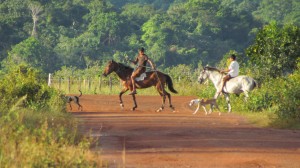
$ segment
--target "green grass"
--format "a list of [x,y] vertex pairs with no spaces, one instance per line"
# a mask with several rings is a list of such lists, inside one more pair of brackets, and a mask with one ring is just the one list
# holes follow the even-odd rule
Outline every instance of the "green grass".
[[90,145],[96,141],[96,139],[92,139],[81,135],[77,132],[77,120],[71,116],[71,114],[64,112],[52,112],[45,110],[38,111],[27,109],[22,107],[22,101],[27,97],[23,97],[6,113],[1,112],[0,123],[0,167],[104,167],[105,163],[101,158],[101,155],[90,150]]

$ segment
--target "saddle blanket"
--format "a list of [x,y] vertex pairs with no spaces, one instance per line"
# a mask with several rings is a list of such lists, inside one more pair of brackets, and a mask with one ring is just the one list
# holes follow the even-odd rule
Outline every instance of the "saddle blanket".
[[146,75],[146,73],[142,73],[139,77],[135,78],[136,81],[143,81],[145,79]]

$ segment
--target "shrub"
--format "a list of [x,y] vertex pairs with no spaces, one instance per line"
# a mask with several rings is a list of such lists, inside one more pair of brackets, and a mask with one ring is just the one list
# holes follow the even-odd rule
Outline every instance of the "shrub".
[[57,91],[48,87],[45,83],[41,82],[42,76],[37,70],[24,65],[13,66],[6,74],[2,76],[2,82],[0,85],[0,113],[0,163],[1,167],[98,167],[102,165],[96,160],[98,156],[88,150],[93,140],[80,135],[77,131],[77,121],[69,114],[65,112],[65,103],[61,94]]

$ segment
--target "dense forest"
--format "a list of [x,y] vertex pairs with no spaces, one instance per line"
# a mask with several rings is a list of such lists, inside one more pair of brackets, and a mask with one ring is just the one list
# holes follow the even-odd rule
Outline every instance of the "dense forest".
[[272,23],[278,27],[283,27],[287,25],[300,26],[300,0],[294,0],[199,0],[68,0],[64,1],[58,0],[1,0],[0,7],[0,52],[1,70],[12,64],[26,63],[45,72],[54,72],[63,66],[81,68],[86,68],[94,64],[101,64],[109,59],[113,59],[123,62],[125,57],[133,58],[137,53],[137,49],[142,46],[146,48],[146,52],[161,69],[182,64],[191,65],[196,68],[200,64],[209,64],[214,65],[220,62],[225,54],[233,50],[240,56],[239,60],[248,60],[245,50],[254,43],[256,36],[263,27]]

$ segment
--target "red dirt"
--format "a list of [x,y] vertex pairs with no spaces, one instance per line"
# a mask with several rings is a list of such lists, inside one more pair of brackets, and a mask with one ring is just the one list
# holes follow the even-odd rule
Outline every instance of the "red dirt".
[[[260,167],[284,167],[293,168],[300,167],[300,131],[275,129],[269,128],[260,128],[251,124],[244,118],[233,113],[223,113],[220,117],[217,112],[205,116],[203,111],[199,111],[196,115],[191,115],[194,109],[188,106],[189,101],[196,97],[187,97],[173,96],[173,104],[177,111],[174,113],[167,107],[160,113],[155,112],[160,106],[161,101],[159,96],[143,96],[137,95],[138,107],[136,111],[129,110],[133,104],[130,96],[124,95],[124,100],[125,106],[122,111],[119,105],[118,96],[84,95],[79,99],[83,107],[83,112],[72,111],[74,116],[80,120],[79,130],[87,134],[91,132],[92,136],[99,137],[99,146],[94,150],[100,150],[104,160],[107,160],[109,167],[146,168],[173,168],[224,167],[228,168],[235,167],[245,168]],[[73,109],[77,108],[73,102]]]

